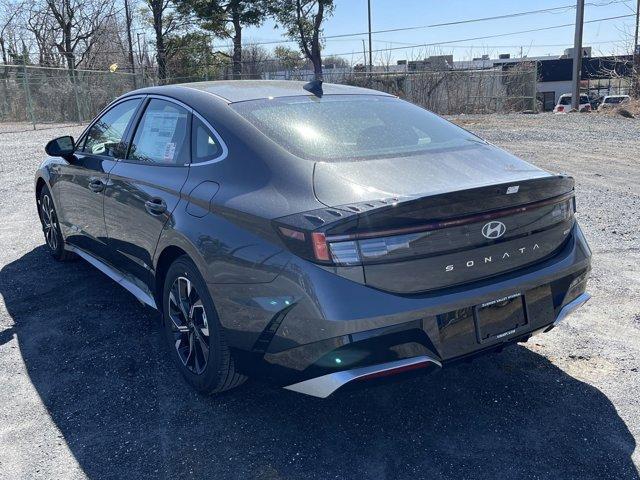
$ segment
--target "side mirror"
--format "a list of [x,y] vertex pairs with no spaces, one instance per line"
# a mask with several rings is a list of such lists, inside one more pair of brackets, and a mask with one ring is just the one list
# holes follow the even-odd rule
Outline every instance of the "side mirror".
[[45,151],[49,156],[60,157],[67,157],[72,155],[75,151],[75,144],[74,140],[72,136],[63,136],[52,140],[45,145]]

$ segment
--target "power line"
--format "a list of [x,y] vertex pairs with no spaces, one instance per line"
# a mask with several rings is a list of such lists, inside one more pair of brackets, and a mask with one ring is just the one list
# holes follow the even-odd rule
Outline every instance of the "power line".
[[[471,41],[502,37],[516,35],[526,33],[530,33],[568,27],[573,27],[575,23],[569,23],[565,24],[512,32],[460,39],[445,41],[426,43],[417,44],[401,47],[395,47],[373,50],[375,52],[387,51],[404,50],[412,48],[418,48],[422,47],[446,45],[452,43],[458,43],[466,41]],[[591,20],[583,22],[586,24],[631,17],[636,17],[632,14],[624,15]],[[350,55],[351,52],[347,53],[334,53],[329,55],[336,56]]]
[[[372,34],[389,33],[433,28],[488,21],[512,18],[543,13],[550,13],[554,11],[576,9],[575,4],[561,6],[542,9],[519,12],[495,16],[466,19],[448,22],[396,28],[370,31]],[[368,31],[364,32],[348,33],[323,36],[321,40],[334,40],[334,39],[369,35]],[[283,39],[281,40],[273,40],[251,43],[254,45],[270,45],[288,43],[297,43],[297,40],[289,39]],[[587,3],[586,5],[597,7],[608,6],[612,4],[625,4],[626,0],[613,0],[603,3]],[[215,45],[211,48],[227,48],[231,44]]]
[[[392,47],[372,50],[372,52],[384,52],[445,45],[454,44],[467,41],[472,41],[503,37],[549,30],[574,26],[574,23],[563,24],[511,32],[452,40],[427,43],[414,44],[410,44],[400,47]],[[590,20],[583,23],[587,24],[632,17],[636,14],[627,14]],[[262,45],[277,44],[295,42],[295,40],[284,40],[280,41],[259,42],[248,44],[251,45]],[[368,34],[365,31],[364,33],[344,34],[324,37],[327,39],[342,38],[348,35],[352,36]],[[343,53],[332,53],[326,54],[333,56],[346,56],[353,55],[355,52],[345,52]],[[99,51],[99,53],[106,54],[119,54],[123,51]],[[486,17],[482,19],[466,20],[463,22],[478,21],[484,21],[495,17]],[[213,49],[227,48],[227,45],[211,45]],[[191,47],[175,48],[174,51],[187,50],[191,50]],[[471,46],[459,46],[451,45],[447,48],[467,48]],[[29,54],[36,54],[40,51],[28,51]],[[623,3],[621,0],[617,0],[609,3]],[[554,7],[555,10],[569,7],[566,6],[562,7]],[[509,15],[521,15],[527,12],[520,12],[518,13]],[[406,29],[419,28],[423,27],[406,27]],[[564,46],[568,44],[560,45],[545,45],[548,46]],[[602,4],[592,4],[590,5],[605,6]],[[480,48],[490,48],[483,46],[477,46]],[[530,12],[541,12],[539,10]],[[401,43],[399,42],[388,42],[391,43]],[[542,9],[546,11],[550,9]]]

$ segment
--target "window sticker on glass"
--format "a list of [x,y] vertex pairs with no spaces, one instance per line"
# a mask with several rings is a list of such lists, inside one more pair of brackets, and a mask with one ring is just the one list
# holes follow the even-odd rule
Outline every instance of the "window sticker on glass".
[[[145,127],[140,138],[139,145],[145,145],[145,155],[153,159],[159,159],[168,164],[174,160],[175,148],[175,143],[171,142],[175,132],[180,113],[175,111],[165,111],[163,112],[147,112],[145,120]],[[169,145],[173,145],[172,149]]]
[[174,157],[175,153],[175,147],[176,147],[175,143],[171,142],[170,142],[166,144],[166,145],[164,153],[164,157],[163,157],[165,162],[173,162]]
[[188,112],[181,107],[162,100],[153,99],[149,104],[140,122],[131,146],[130,159],[140,162],[164,164],[182,164],[187,163],[188,147]]

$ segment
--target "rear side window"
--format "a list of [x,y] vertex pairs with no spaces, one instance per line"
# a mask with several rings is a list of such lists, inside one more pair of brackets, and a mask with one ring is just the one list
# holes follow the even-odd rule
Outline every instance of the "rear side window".
[[94,123],[88,132],[82,151],[90,154],[107,156],[117,158],[124,158],[126,151],[126,146],[123,142],[123,136],[128,124],[142,99],[132,99],[121,102],[105,113],[99,120]]
[[134,161],[142,163],[166,165],[183,165],[189,163],[189,112],[182,107],[171,102],[157,99],[151,99],[139,123],[130,148],[128,159]]
[[192,115],[192,163],[200,163],[212,160],[222,155],[223,151],[219,141],[207,126],[196,115]]

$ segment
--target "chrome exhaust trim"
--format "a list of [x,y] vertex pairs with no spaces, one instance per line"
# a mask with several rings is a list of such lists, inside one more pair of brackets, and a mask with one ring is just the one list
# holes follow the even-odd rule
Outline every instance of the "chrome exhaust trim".
[[585,292],[561,308],[556,319],[553,323],[553,327],[557,326],[563,320],[577,309],[582,306],[591,298],[590,294]]
[[284,387],[286,389],[312,396],[322,398],[326,398],[338,389],[348,383],[361,378],[374,375],[387,373],[392,374],[394,370],[402,370],[408,367],[417,367],[421,364],[431,364],[443,367],[439,361],[427,356],[418,356],[386,363],[336,372],[317,377]]

